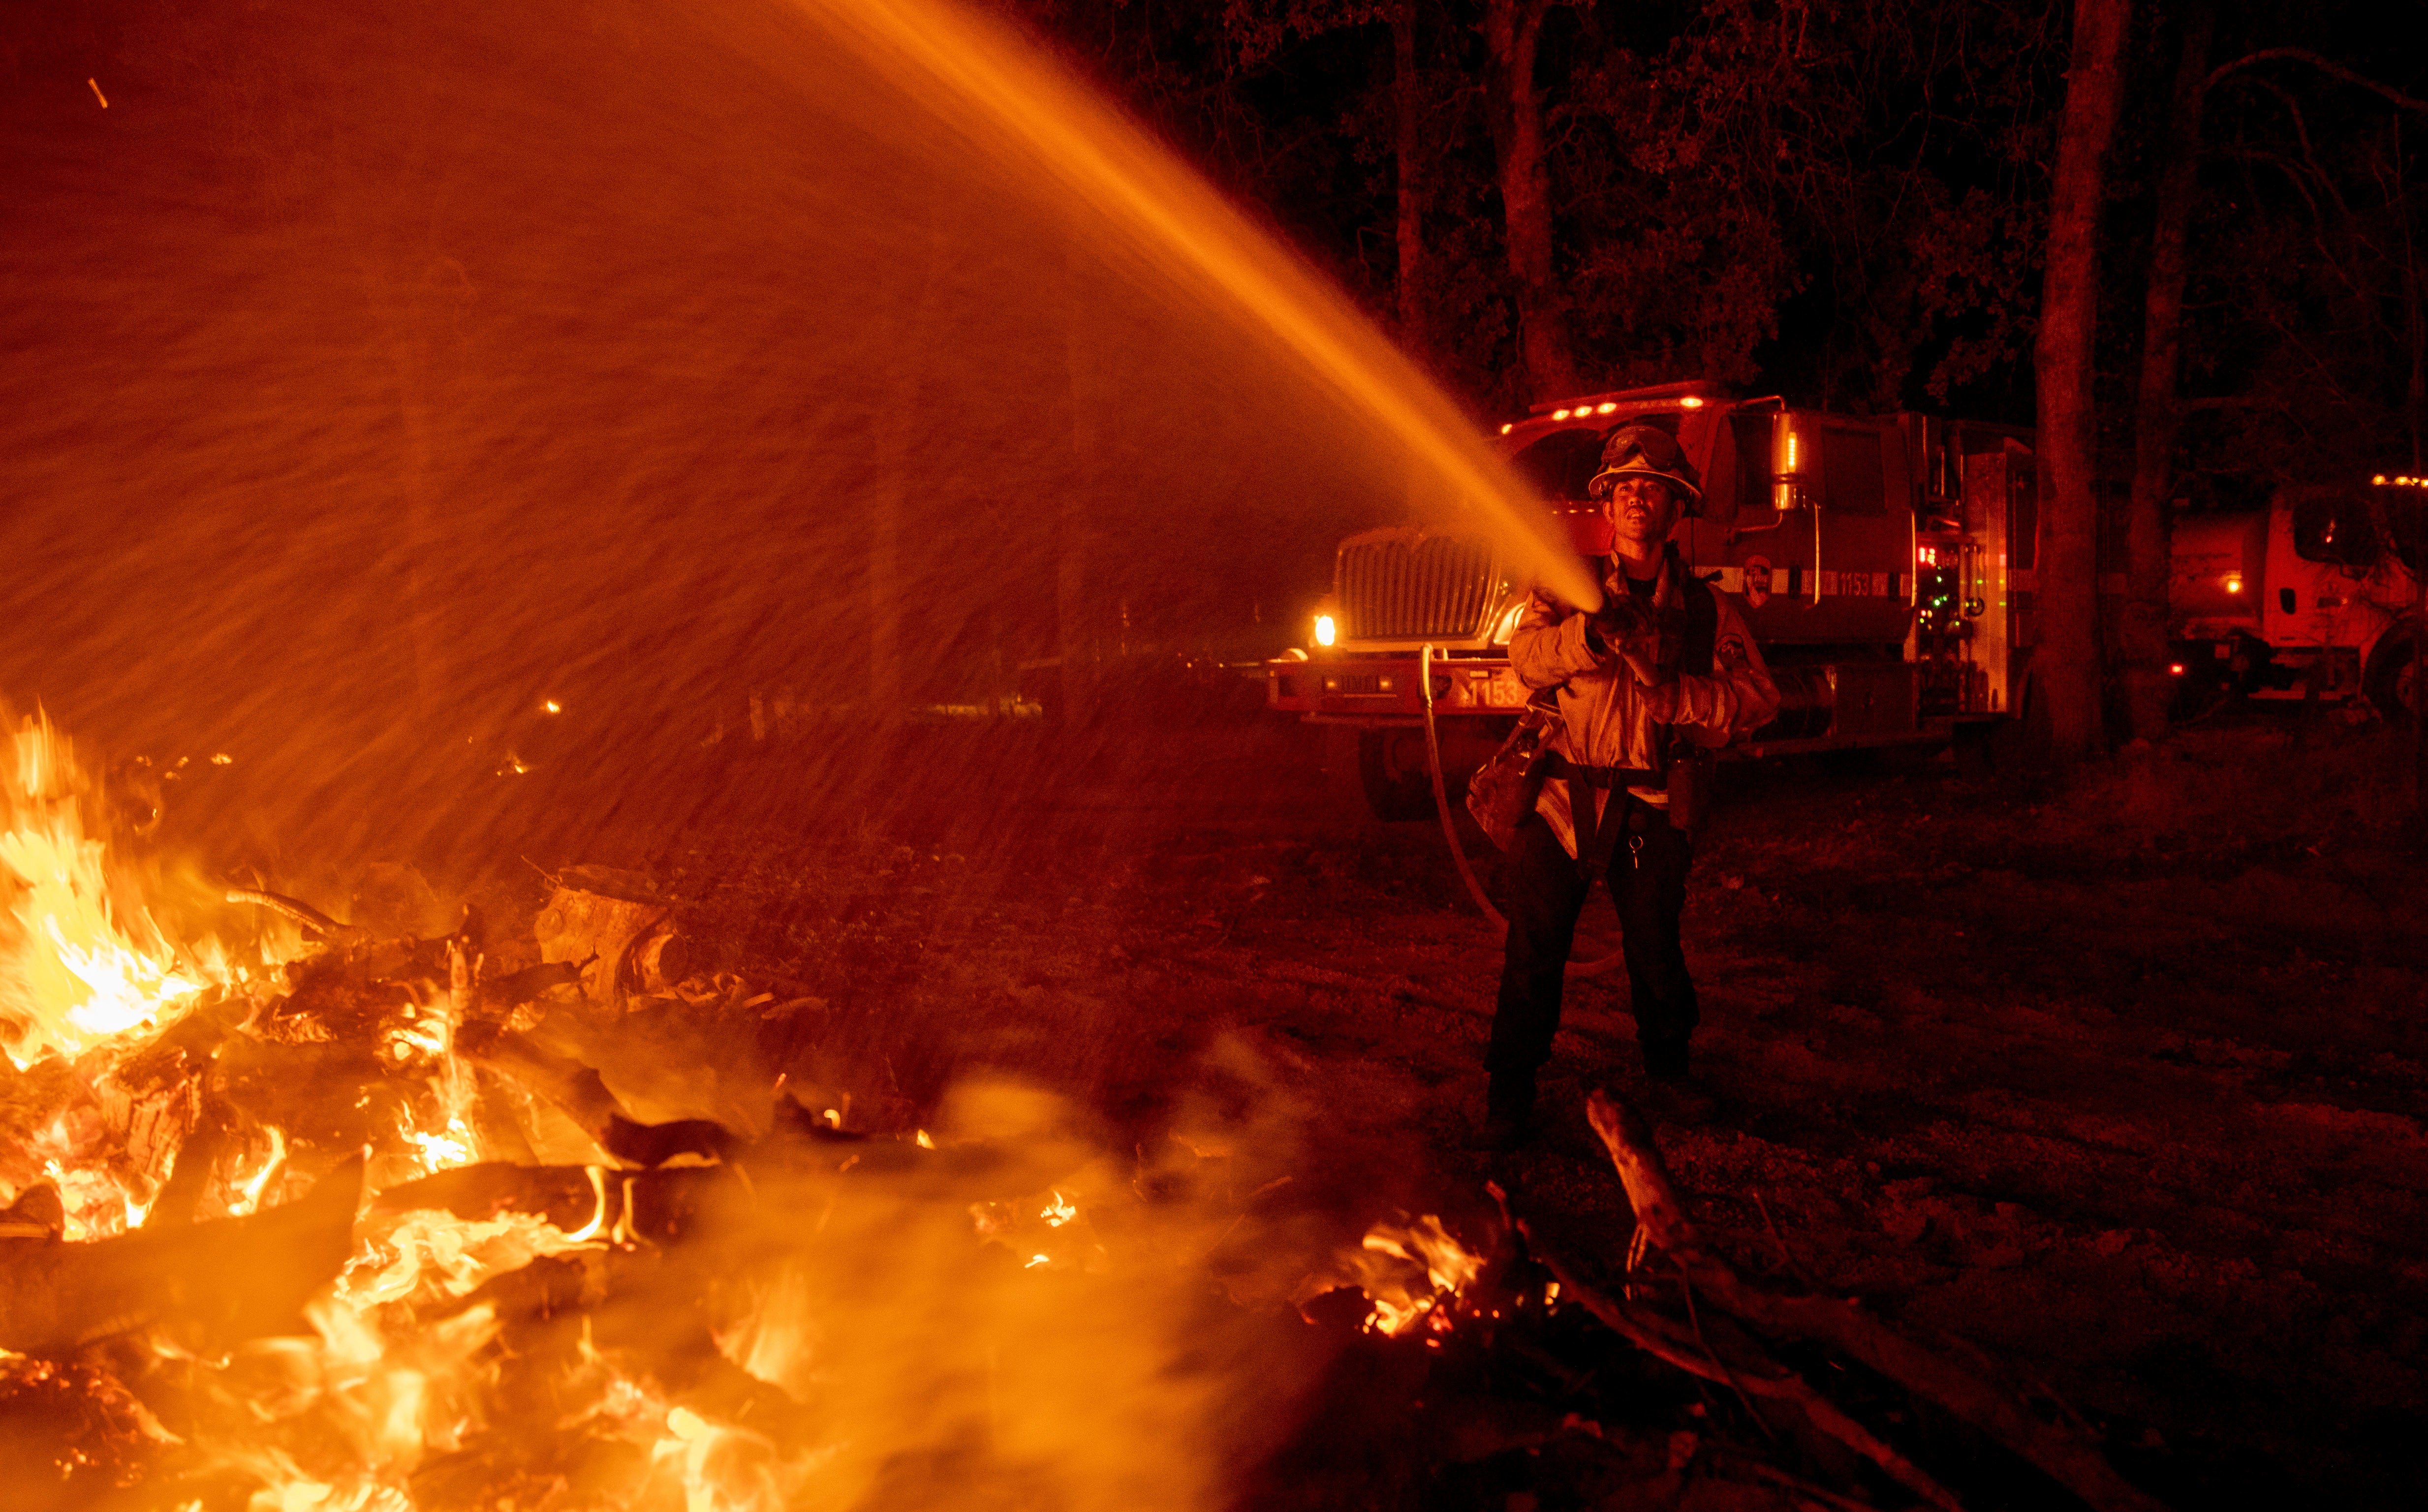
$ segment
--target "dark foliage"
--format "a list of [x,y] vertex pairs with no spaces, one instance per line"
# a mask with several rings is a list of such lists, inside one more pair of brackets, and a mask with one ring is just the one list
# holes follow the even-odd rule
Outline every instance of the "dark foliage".
[[[1561,287],[1579,371],[1588,387],[1706,374],[1852,411],[1919,405],[2029,421],[2031,347],[2055,114],[2063,104],[2066,6],[1945,0],[1706,0],[1636,7],[1572,5],[1547,13],[1538,58]],[[2382,14],[2358,5],[2221,7],[2214,60],[2293,49],[2223,73],[2209,100],[2186,348],[2188,492],[2248,492],[2247,473],[2413,466],[2420,419],[2420,209],[2416,204],[2420,64],[2386,47]],[[1189,0],[1146,8],[1103,0],[1044,0],[1021,7],[1037,25],[1387,319],[1398,281],[1391,5],[1382,0]],[[1416,64],[1431,314],[1422,353],[1448,382],[1489,410],[1529,400],[1502,240],[1477,3],[1418,0]],[[2099,379],[2118,447],[2140,340],[2141,263],[2180,16],[2140,7],[2106,242]]]

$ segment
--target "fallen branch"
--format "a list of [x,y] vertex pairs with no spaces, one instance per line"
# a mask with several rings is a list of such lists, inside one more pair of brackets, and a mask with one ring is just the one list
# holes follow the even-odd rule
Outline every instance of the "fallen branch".
[[371,931],[335,920],[310,905],[281,894],[256,889],[230,888],[225,892],[225,900],[231,903],[249,903],[280,914],[305,929],[327,939],[351,942],[369,939]]
[[1648,1126],[1633,1109],[1598,1090],[1588,1101],[1588,1117],[1609,1152],[1640,1224],[1706,1299],[1760,1329],[1813,1340],[1843,1353],[1986,1433],[2045,1472],[2100,1512],[2157,1512],[2164,1504],[2123,1480],[2091,1439],[2062,1425],[2042,1422],[2015,1395],[1895,1332],[1841,1299],[1821,1295],[1785,1296],[1749,1284],[1705,1241],[1687,1215]]
[[1534,1255],[1559,1281],[1564,1296],[1571,1297],[1605,1324],[1655,1356],[1696,1376],[1721,1384],[1738,1392],[1783,1401],[1802,1411],[1814,1427],[1863,1455],[1931,1505],[1957,1512],[1961,1508],[1954,1494],[1823,1396],[1798,1375],[1770,1360],[1729,1366],[1671,1320],[1651,1309],[1622,1303],[1578,1277],[1570,1268],[1538,1243],[1522,1220],[1517,1224]]
[[1583,1279],[1534,1237],[1534,1230],[1511,1212],[1507,1194],[1496,1181],[1483,1184],[1501,1207],[1501,1219],[1527,1242],[1527,1248],[1559,1281],[1559,1287],[1624,1340],[1703,1381],[1715,1381],[1739,1395],[1764,1395],[1798,1407],[1813,1425],[1888,1472],[1896,1483],[1934,1506],[1962,1512],[1954,1493],[1844,1412],[1800,1376],[1764,1354],[1748,1339],[1740,1339],[1736,1368],[1724,1364],[1699,1330],[1682,1330],[1671,1317],[1614,1298]]

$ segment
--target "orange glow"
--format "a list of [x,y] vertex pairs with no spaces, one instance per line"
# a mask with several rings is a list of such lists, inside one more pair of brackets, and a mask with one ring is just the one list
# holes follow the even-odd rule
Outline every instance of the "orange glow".
[[18,895],[0,927],[0,1034],[21,1070],[47,1052],[72,1057],[112,1038],[174,1017],[209,983],[197,962],[182,961],[139,904],[123,925],[106,868],[104,842],[88,831],[86,781],[74,761],[70,744],[42,717],[28,717],[13,736],[13,758],[0,771],[0,874]]

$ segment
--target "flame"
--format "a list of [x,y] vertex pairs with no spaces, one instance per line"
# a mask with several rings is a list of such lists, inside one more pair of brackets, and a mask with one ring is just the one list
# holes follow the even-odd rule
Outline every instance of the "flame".
[[[1175,1274],[1159,1256],[1205,1253],[1239,1225],[1237,1213],[1157,1212],[1169,1243],[1142,1243],[1138,1211],[1119,1206],[1127,1168],[1058,1134],[1063,1114],[1008,1088],[968,1099],[945,1142],[1019,1127],[1036,1173],[995,1201],[960,1207],[916,1195],[860,1195],[819,1211],[815,1243],[771,1209],[754,1242],[782,1256],[718,1278],[697,1317],[728,1364],[821,1414],[815,1432],[744,1412],[680,1379],[669,1385],[627,1312],[595,1341],[585,1301],[578,1343],[532,1315],[514,1284],[481,1290],[546,1258],[574,1257],[583,1297],[632,1282],[625,1262],[661,1241],[635,1229],[637,1173],[588,1168],[591,1212],[484,1217],[376,1209],[354,1222],[349,1261],[303,1311],[309,1331],[243,1342],[200,1358],[201,1339],[162,1323],[114,1357],[156,1368],[180,1405],[171,1452],[179,1484],[224,1487],[209,1503],[260,1512],[418,1512],[456,1456],[483,1464],[533,1434],[603,1446],[632,1476],[607,1505],[732,1512],[868,1502],[901,1454],[951,1453],[978,1430],[1008,1465],[1066,1457],[1104,1483],[1075,1508],[1193,1504],[1211,1466],[1106,1446],[1173,1445],[1196,1430],[1211,1385],[1187,1378],[1194,1345],[1165,1336]],[[64,739],[29,721],[0,781],[0,876],[20,885],[0,896],[0,1025],[68,1093],[24,1151],[0,1150],[0,1178],[56,1186],[68,1241],[101,1239],[141,1226],[201,1115],[204,1082],[154,1083],[141,1026],[165,1027],[198,1000],[225,1006],[232,1038],[275,1021],[288,1041],[331,1037],[315,1011],[273,1012],[284,984],[209,942],[172,945],[123,878],[114,890]],[[500,1155],[499,1113],[454,1046],[477,996],[481,960],[453,941],[435,980],[424,954],[362,1025],[358,1045],[396,1108],[370,1135],[369,1180],[384,1188]],[[333,1151],[303,1122],[286,1129],[247,1115],[189,1152],[206,1184],[180,1203],[200,1220],[276,1209]],[[1369,1257],[1427,1278],[1436,1293],[1473,1275],[1472,1260],[1429,1218]],[[892,1276],[917,1303],[895,1308],[863,1307],[861,1273]],[[974,1270],[971,1229],[1009,1259]],[[1377,1283],[1377,1317],[1402,1304]],[[1101,1204],[1124,1219],[1098,1234]]]
[[1438,1332],[1450,1328],[1451,1307],[1480,1275],[1485,1257],[1467,1248],[1449,1233],[1437,1216],[1428,1214],[1411,1224],[1377,1223],[1364,1235],[1358,1250],[1341,1255],[1334,1271],[1309,1280],[1306,1297],[1341,1283],[1362,1290],[1370,1303],[1365,1330],[1397,1338],[1423,1325]]
[[0,1032],[9,1033],[8,1054],[21,1070],[49,1052],[73,1058],[111,1038],[172,1016],[208,984],[198,972],[185,969],[147,912],[123,927],[112,905],[103,840],[89,834],[84,801],[88,788],[74,761],[70,743],[42,716],[27,717],[13,735],[10,758],[0,768],[0,881],[11,896],[0,928]]
[[537,1257],[577,1250],[604,1248],[601,1243],[566,1235],[541,1218],[511,1212],[487,1220],[465,1220],[442,1211],[417,1209],[360,1236],[356,1252],[334,1289],[335,1299],[358,1315],[416,1297],[451,1299],[463,1297],[491,1276],[520,1268]]
[[273,1176],[284,1167],[287,1155],[287,1142],[284,1131],[274,1126],[268,1128],[269,1152],[252,1175],[236,1180],[233,1184],[235,1194],[228,1203],[229,1216],[240,1216],[257,1211],[263,1193]]

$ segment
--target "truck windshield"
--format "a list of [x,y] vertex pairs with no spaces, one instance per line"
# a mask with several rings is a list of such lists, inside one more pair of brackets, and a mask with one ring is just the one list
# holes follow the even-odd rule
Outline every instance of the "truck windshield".
[[1572,428],[1554,432],[1529,444],[1511,458],[1512,467],[1545,501],[1582,501],[1587,498],[1586,485],[1599,466],[1604,433],[1595,428]]
[[1557,430],[1526,444],[1510,457],[1511,466],[1535,489],[1539,497],[1550,501],[1587,501],[1587,485],[1600,468],[1600,452],[1606,436],[1622,424],[1649,424],[1677,435],[1681,418],[1677,412],[1616,415],[1600,424]]
[[2405,569],[2417,578],[2423,571],[2423,546],[2428,546],[2428,490],[2406,489],[2380,496],[2381,518],[2387,542]]
[[2353,567],[2366,567],[2375,563],[2384,548],[2365,501],[2341,494],[2306,497],[2294,503],[2291,521],[2294,550],[2301,558],[2311,562]]

